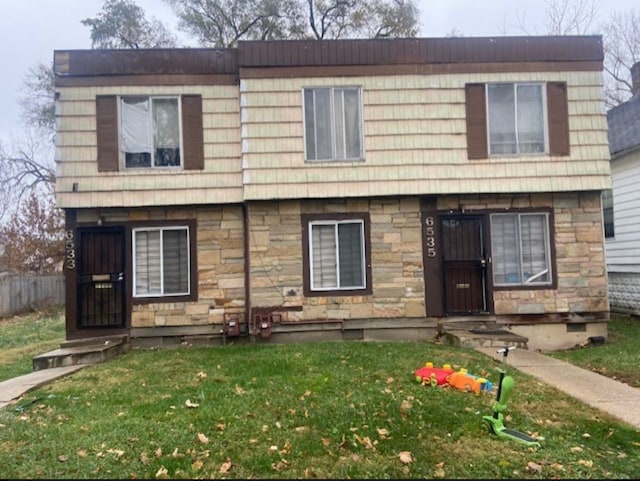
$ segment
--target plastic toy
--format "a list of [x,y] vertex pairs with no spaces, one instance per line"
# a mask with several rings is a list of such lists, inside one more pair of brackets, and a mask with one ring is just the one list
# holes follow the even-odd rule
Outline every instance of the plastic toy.
[[441,386],[447,384],[447,377],[451,375],[454,371],[449,364],[445,364],[441,367],[434,367],[432,362],[427,362],[424,367],[420,368],[415,371],[415,377],[417,382],[434,386]]
[[527,445],[540,447],[539,441],[544,438],[534,438],[528,435],[515,430],[504,427],[504,411],[506,411],[508,397],[513,389],[515,384],[512,377],[506,375],[506,362],[509,351],[515,349],[515,346],[507,346],[497,351],[497,353],[503,353],[502,365],[500,369],[500,376],[499,380],[496,400],[493,405],[493,415],[489,416],[483,416],[484,426],[491,432],[502,438],[514,440]]
[[473,392],[477,394],[481,391],[485,391],[490,392],[492,389],[492,384],[485,378],[469,374],[466,369],[463,368],[458,371],[452,373],[447,380],[448,384],[455,388],[469,392]]

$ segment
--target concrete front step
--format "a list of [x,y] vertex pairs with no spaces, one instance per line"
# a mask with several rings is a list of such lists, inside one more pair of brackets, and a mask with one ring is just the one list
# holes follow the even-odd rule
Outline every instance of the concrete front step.
[[441,339],[444,344],[459,347],[469,347],[476,348],[480,347],[499,348],[506,346],[515,346],[521,349],[528,350],[527,346],[528,338],[513,333],[499,328],[493,329],[486,328],[484,329],[453,329],[447,330],[441,334]]
[[103,362],[129,350],[129,342],[127,336],[114,336],[112,337],[106,337],[78,340],[80,341],[66,341],[62,343],[60,348],[52,351],[35,356],[32,360],[33,371],[45,369],[70,366],[84,364],[93,364]]

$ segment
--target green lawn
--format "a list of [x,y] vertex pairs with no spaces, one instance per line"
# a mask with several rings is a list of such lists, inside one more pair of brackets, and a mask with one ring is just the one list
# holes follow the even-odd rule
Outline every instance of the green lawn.
[[516,387],[508,405],[506,426],[542,438],[542,448],[531,448],[513,441],[499,439],[482,428],[482,416],[491,413],[494,394],[475,394],[448,388],[423,386],[415,381],[413,372],[430,360],[435,366],[449,363],[497,381],[497,362],[475,351],[422,342],[367,342],[362,341],[275,345],[253,345],[132,351],[109,362],[92,366],[27,395],[17,404],[0,411],[0,464],[3,478],[393,478],[479,478],[520,479],[635,478],[640,470],[640,436],[637,431],[513,369]]

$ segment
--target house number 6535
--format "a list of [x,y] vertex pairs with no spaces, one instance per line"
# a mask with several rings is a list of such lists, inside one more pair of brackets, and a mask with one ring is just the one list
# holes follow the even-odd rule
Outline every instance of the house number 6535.
[[431,258],[436,257],[436,251],[435,228],[434,226],[435,222],[433,216],[430,216],[425,219],[426,228],[425,229],[425,240],[427,256]]

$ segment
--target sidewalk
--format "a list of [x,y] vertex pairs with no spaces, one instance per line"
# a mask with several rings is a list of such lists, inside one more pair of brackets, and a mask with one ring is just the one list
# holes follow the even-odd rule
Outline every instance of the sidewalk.
[[[514,368],[532,376],[587,404],[611,415],[635,427],[640,429],[640,390],[593,372],[533,351],[515,349],[507,355],[507,370]],[[501,362],[504,354],[496,352],[496,348],[479,347],[475,349]]]
[[88,365],[80,365],[38,370],[22,376],[0,382],[0,409],[1,409],[31,390],[51,382],[61,377],[68,375],[81,369]]

